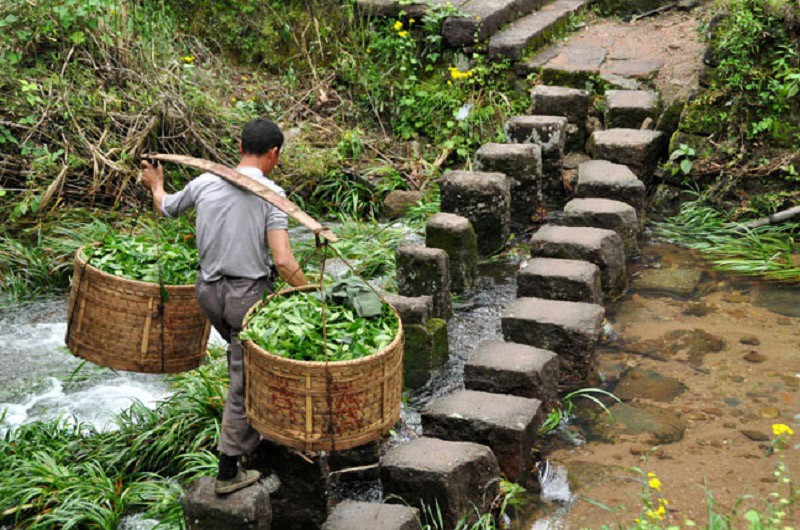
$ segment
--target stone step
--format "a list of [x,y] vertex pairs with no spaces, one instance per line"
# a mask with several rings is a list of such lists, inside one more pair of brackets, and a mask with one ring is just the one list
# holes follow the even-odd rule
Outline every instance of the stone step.
[[615,163],[626,165],[640,178],[646,181],[652,176],[660,158],[666,149],[666,139],[663,133],[657,131],[623,128],[617,128],[593,132],[589,142],[589,153],[593,158],[605,160]]
[[334,508],[326,521],[322,526],[320,530],[355,530],[359,529],[370,530],[421,530],[420,513],[418,509],[395,504],[386,504],[351,501],[343,501]]
[[654,125],[659,116],[660,106],[660,98],[657,92],[649,90],[608,90],[605,94],[605,107],[604,122],[606,128],[628,128],[639,129],[647,118],[651,119]]
[[599,266],[604,297],[608,301],[623,295],[627,287],[627,281],[623,243],[619,235],[614,231],[598,228],[545,225],[534,234],[530,242],[532,257],[537,257],[588,261]]
[[564,226],[578,227],[585,226],[612,230],[618,234],[623,242],[626,258],[631,259],[639,254],[637,239],[639,226],[636,212],[632,205],[619,201],[599,198],[578,198],[570,201],[565,205],[561,222]]
[[461,293],[474,287],[477,275],[478,250],[476,234],[471,223],[467,218],[451,213],[437,213],[429,219],[426,226],[426,247],[441,249],[448,253],[451,285],[451,291],[455,293]]
[[519,298],[511,303],[502,313],[502,329],[505,340],[552,351],[559,355],[559,388],[563,391],[575,390],[586,385],[589,375],[594,371],[595,357],[595,345],[600,336],[604,310],[602,306],[594,304],[548,300],[537,298]]
[[509,59],[513,61],[520,61],[525,50],[542,44],[568,20],[570,16],[580,11],[587,4],[589,0],[557,0],[545,5],[539,10],[516,20],[490,37],[488,52],[490,59]]
[[564,153],[566,143],[568,122],[567,118],[559,116],[531,115],[511,117],[506,124],[506,131],[509,142],[514,143],[532,143],[538,145],[541,149],[543,181],[542,179],[542,188],[546,198],[561,198],[564,194],[564,188],[561,173],[563,167]]
[[442,516],[444,528],[454,528],[461,517],[468,513],[486,513],[499,491],[499,469],[496,457],[487,446],[469,442],[456,442],[423,437],[392,447],[381,459],[381,480],[384,498],[396,498],[408,505],[422,510],[438,506]]
[[575,193],[578,198],[603,198],[626,202],[635,208],[641,222],[645,207],[645,185],[627,166],[603,160],[591,160],[581,164],[578,168],[577,184]]
[[421,410],[422,428],[425,436],[455,441],[473,441],[487,446],[493,451],[506,478],[514,482],[529,482],[533,465],[532,448],[537,437],[539,427],[547,414],[540,400],[510,395],[489,393],[470,390],[461,390],[431,401]]
[[452,315],[452,304],[450,290],[449,258],[445,250],[430,248],[413,244],[407,244],[399,246],[396,252],[398,293],[402,296],[411,297],[430,296],[432,300],[433,317],[448,320]]
[[537,399],[548,408],[555,406],[558,400],[557,387],[559,376],[559,358],[554,352],[525,345],[495,340],[481,342],[470,355],[464,367],[464,382],[466,389],[499,394],[506,394]]
[[590,103],[590,96],[588,91],[569,87],[542,85],[536,85],[531,92],[531,114],[559,116],[567,118],[569,122],[578,126],[581,130],[585,131]]
[[464,2],[453,2],[463,15],[450,17],[445,20],[442,30],[442,35],[446,43],[453,47],[462,47],[469,46],[487,39],[505,25],[529,13],[541,5],[546,0],[468,0]]
[[365,16],[380,17],[397,17],[403,14],[409,17],[420,17],[425,15],[429,9],[429,5],[446,5],[446,0],[436,0],[402,3],[397,0],[357,0],[356,5],[359,12]]
[[211,477],[202,477],[193,482],[187,491],[181,498],[183,508],[185,528],[189,530],[225,530],[233,528],[244,530],[271,530],[272,512],[269,492],[262,483],[258,482],[254,485],[224,496],[216,495],[214,491],[215,478]]
[[582,302],[600,304],[603,298],[602,294],[600,270],[598,266],[587,261],[545,258],[533,258],[524,262],[517,273],[517,297],[530,297],[566,301]]
[[462,216],[470,220],[477,236],[479,254],[483,256],[492,255],[504,248],[510,233],[510,217],[511,187],[510,179],[504,174],[495,172],[447,171],[443,176],[441,182],[441,211]]
[[510,179],[511,189],[511,212],[512,220],[524,224],[530,223],[531,217],[542,202],[543,195],[542,188],[542,163],[541,146],[534,144],[515,144],[487,143],[480,147],[476,153],[475,165],[477,169],[482,171],[503,173]]

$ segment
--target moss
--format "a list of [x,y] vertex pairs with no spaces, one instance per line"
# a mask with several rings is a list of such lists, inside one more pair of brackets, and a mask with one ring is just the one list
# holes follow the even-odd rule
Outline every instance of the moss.
[[722,94],[709,92],[688,102],[683,109],[678,130],[682,132],[709,136],[717,134],[723,131],[727,123],[729,115],[729,110],[726,106],[726,99]]
[[424,385],[430,377],[432,370],[444,364],[448,357],[449,347],[447,331],[447,322],[442,319],[434,318],[428,320],[427,325],[411,324],[404,326],[405,339],[404,348],[404,383],[407,388],[418,388]]

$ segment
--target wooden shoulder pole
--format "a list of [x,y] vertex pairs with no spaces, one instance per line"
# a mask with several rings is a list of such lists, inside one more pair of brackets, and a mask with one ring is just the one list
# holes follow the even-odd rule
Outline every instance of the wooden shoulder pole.
[[311,230],[317,235],[332,243],[338,242],[338,238],[330,229],[326,228],[288,199],[276,193],[272,189],[237,171],[224,165],[203,159],[179,155],[155,154],[143,154],[143,158],[185,165],[217,175],[230,183],[263,199],[273,205]]

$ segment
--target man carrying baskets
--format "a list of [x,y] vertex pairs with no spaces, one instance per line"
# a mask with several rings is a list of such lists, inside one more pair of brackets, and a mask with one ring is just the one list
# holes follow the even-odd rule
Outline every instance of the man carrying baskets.
[[[214,491],[220,495],[231,493],[256,482],[261,477],[258,471],[241,469],[238,461],[240,456],[251,453],[260,441],[260,435],[248,424],[245,409],[245,376],[243,351],[238,339],[246,312],[272,288],[272,282],[269,252],[280,277],[293,286],[307,285],[307,281],[291,250],[287,215],[271,204],[227,182],[217,175],[205,173],[193,180],[177,193],[167,194],[164,189],[163,166],[143,162],[142,182],[150,188],[156,209],[169,217],[175,217],[192,208],[197,210],[196,236],[200,265],[196,283],[196,293],[200,306],[215,328],[229,344],[227,355],[230,383],[223,415],[219,444],[220,462]],[[267,177],[277,163],[283,142],[283,135],[278,126],[271,121],[258,119],[244,125],[241,136],[239,172],[285,196],[285,192]]]

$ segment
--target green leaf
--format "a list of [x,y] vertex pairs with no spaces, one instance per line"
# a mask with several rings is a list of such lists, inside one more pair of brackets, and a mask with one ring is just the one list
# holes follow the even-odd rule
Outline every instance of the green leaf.
[[680,168],[682,172],[686,175],[688,175],[691,171],[693,166],[692,161],[686,158],[680,162]]
[[69,37],[72,42],[77,45],[81,45],[85,43],[86,42],[86,38],[85,34],[81,31],[77,31],[77,32],[72,33]]

